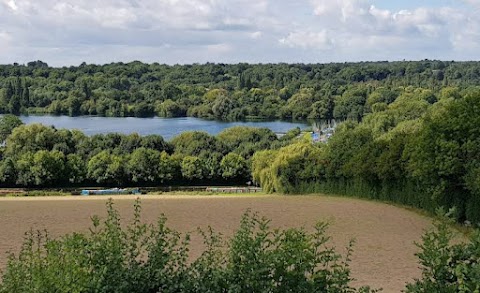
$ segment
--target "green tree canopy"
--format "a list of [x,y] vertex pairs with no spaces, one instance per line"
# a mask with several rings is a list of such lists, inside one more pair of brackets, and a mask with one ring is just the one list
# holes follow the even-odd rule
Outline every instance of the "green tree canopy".
[[12,132],[15,128],[23,124],[23,122],[17,116],[9,114],[7,114],[0,117],[0,141],[2,142],[6,140],[6,139]]

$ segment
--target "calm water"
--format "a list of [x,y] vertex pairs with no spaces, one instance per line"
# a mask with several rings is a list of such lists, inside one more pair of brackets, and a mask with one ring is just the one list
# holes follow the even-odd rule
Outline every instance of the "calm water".
[[89,135],[113,132],[128,134],[136,132],[142,135],[155,134],[162,135],[165,139],[169,139],[185,131],[204,131],[214,135],[222,131],[223,129],[239,125],[243,126],[262,127],[268,128],[275,132],[285,132],[293,128],[299,127],[302,129],[308,127],[308,123],[299,123],[280,121],[238,122],[225,122],[205,120],[191,117],[179,118],[161,118],[157,117],[151,118],[139,118],[129,117],[123,118],[82,116],[78,117],[60,116],[20,116],[21,120],[26,124],[37,123],[41,123],[45,125],[52,125],[57,128],[78,129]]

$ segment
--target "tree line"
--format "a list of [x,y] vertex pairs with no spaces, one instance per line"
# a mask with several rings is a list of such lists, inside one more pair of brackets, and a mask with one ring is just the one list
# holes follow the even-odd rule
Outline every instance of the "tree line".
[[135,133],[128,135],[113,133],[88,136],[77,130],[57,129],[39,124],[23,125],[17,117],[12,115],[5,115],[0,120],[0,130],[4,133],[5,144],[1,151],[0,170],[0,183],[5,186],[44,187],[99,185],[104,186],[153,186],[169,184],[246,184],[250,179],[250,161],[253,154],[259,150],[285,146],[300,133],[300,129],[294,129],[280,139],[270,130],[265,128],[235,127],[223,131],[216,136],[212,136],[204,132],[184,132],[168,142],[158,135],[141,136]]
[[6,145],[1,149],[0,182],[5,186],[23,186],[30,187],[84,185],[120,186],[133,185],[140,186],[170,184],[244,184],[252,179],[267,192],[296,193],[314,192],[333,193],[366,197],[396,202],[424,209],[433,212],[438,206],[455,207],[457,220],[480,223],[480,153],[479,128],[480,90],[474,87],[464,88],[445,87],[437,94],[427,89],[411,87],[393,89],[399,95],[392,98],[389,90],[379,88],[372,92],[363,106],[367,109],[361,120],[351,119],[340,125],[327,144],[313,144],[310,139],[299,139],[300,131],[296,128],[280,139],[270,130],[241,127],[229,128],[215,137],[202,132],[184,132],[167,143],[158,135],[147,136],[111,134],[88,136],[76,130],[60,130],[40,125],[22,125],[18,118],[9,115],[3,116],[0,127]]
[[307,138],[275,150],[264,150],[255,153],[252,160],[252,176],[266,191],[286,193],[305,193],[316,192],[358,196],[399,203],[434,212],[438,207],[455,208],[455,215],[458,221],[480,226],[480,88],[472,88],[462,91],[457,88],[444,88],[439,95],[432,96],[430,92],[420,89],[403,89],[401,94],[393,101],[372,104],[372,112],[364,116],[361,122],[350,120],[340,125],[327,144],[314,144]]
[[443,87],[457,87],[461,89],[480,84],[480,62],[453,62],[424,60],[413,62],[374,62],[318,64],[214,64],[173,65],[149,64],[138,62],[97,65],[83,63],[78,66],[54,68],[41,61],[30,62],[25,65],[0,65],[0,113],[24,114],[41,113],[70,115],[131,116],[144,117],[148,116],[175,117],[187,116],[223,120],[237,120],[254,118],[269,119],[359,119],[370,110],[365,105],[368,99],[382,98],[390,102],[400,95],[396,88],[410,86],[426,89],[437,95]]
[[395,87],[396,96],[389,95],[392,90],[379,88],[371,92],[363,106],[366,110],[360,121],[351,119],[340,125],[327,144],[315,144],[308,138],[298,138],[300,131],[296,128],[280,139],[270,130],[241,127],[230,128],[215,136],[200,132],[185,132],[168,142],[158,135],[147,136],[111,134],[87,136],[76,130],[60,130],[40,125],[20,125],[18,118],[9,115],[3,116],[0,128],[6,144],[1,150],[0,181],[4,186],[25,186],[30,187],[84,185],[120,186],[132,185],[139,186],[170,184],[244,184],[252,179],[267,192],[294,193],[319,192],[359,196],[401,203],[434,212],[437,207],[456,208],[456,218],[461,222],[480,223],[480,129],[480,90],[474,86],[464,89],[456,87],[444,87],[437,94],[427,88]]

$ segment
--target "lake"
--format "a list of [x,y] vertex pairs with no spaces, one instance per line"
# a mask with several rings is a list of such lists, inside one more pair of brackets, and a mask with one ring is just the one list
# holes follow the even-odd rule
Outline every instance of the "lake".
[[128,134],[136,132],[142,135],[157,134],[162,136],[168,140],[181,133],[187,131],[204,131],[212,135],[216,135],[223,130],[235,126],[240,126],[263,127],[268,128],[277,133],[287,132],[289,130],[298,127],[302,129],[309,127],[308,123],[281,121],[259,121],[237,122],[227,122],[207,120],[192,117],[170,118],[164,118],[156,117],[150,118],[120,117],[107,117],[85,116],[72,117],[66,116],[20,116],[20,118],[25,124],[38,123],[46,125],[51,125],[57,128],[78,129],[88,135],[99,134],[114,132]]

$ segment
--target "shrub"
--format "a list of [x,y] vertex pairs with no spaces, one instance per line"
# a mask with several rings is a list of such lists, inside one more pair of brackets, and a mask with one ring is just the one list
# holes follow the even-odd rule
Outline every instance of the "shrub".
[[406,292],[410,293],[431,292],[444,293],[457,292],[461,293],[472,292],[480,292],[480,231],[473,233],[469,240],[462,243],[452,244],[455,235],[447,221],[440,221],[435,224],[435,228],[431,231],[426,232],[422,238],[422,243],[418,245],[421,250],[417,255],[423,268],[422,271],[422,278],[417,280],[413,284],[408,284]]
[[51,240],[46,232],[29,232],[18,256],[11,255],[0,285],[0,293],[63,292],[228,292],[375,292],[367,287],[356,289],[349,285],[352,280],[349,267],[352,243],[348,246],[346,258],[341,256],[328,246],[329,237],[325,235],[327,224],[321,223],[317,224],[313,233],[308,233],[303,229],[271,230],[269,221],[249,211],[244,214],[239,228],[231,240],[225,242],[220,235],[211,230],[201,231],[206,249],[197,259],[192,260],[189,255],[189,235],[183,235],[166,227],[166,218],[162,215],[154,226],[140,222],[141,207],[138,199],[134,207],[134,220],[127,228],[122,228],[119,214],[110,199],[107,205],[108,217],[101,223],[97,216],[92,219],[93,225],[88,234],[72,234]]

